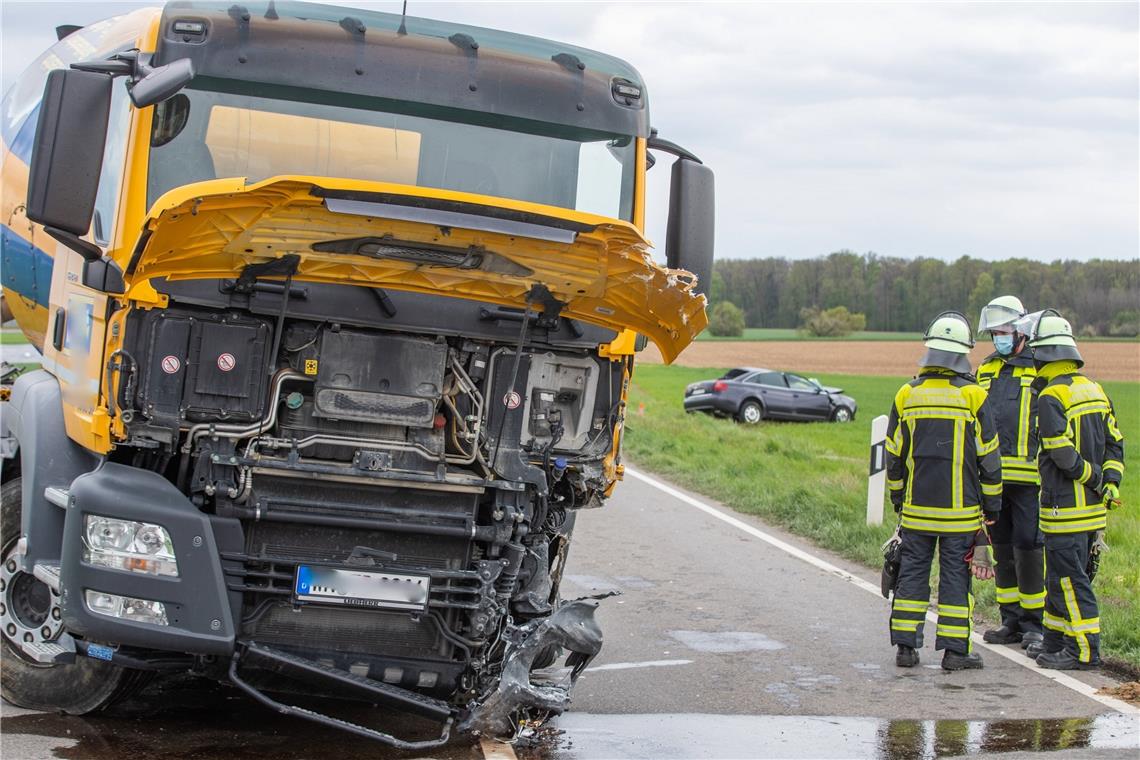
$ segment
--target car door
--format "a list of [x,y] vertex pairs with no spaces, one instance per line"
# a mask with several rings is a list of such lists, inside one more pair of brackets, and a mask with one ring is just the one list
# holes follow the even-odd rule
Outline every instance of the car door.
[[772,417],[787,417],[792,414],[791,403],[791,395],[785,382],[783,373],[772,371],[762,371],[749,377],[749,382],[758,392],[767,416]]
[[803,419],[827,419],[830,415],[830,398],[817,385],[802,377],[789,373],[785,373],[785,377],[791,396],[791,401],[794,416]]

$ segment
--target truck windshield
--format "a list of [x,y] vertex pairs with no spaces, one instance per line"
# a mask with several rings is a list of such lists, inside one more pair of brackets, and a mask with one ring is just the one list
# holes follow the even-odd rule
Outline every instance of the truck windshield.
[[631,220],[635,177],[635,141],[629,136],[566,133],[544,134],[542,130],[518,131],[410,114],[199,89],[187,90],[157,106],[152,133],[148,187],[148,208],[161,194],[184,184],[222,177],[244,177],[251,182],[287,174],[379,181],[453,190],[532,202]]

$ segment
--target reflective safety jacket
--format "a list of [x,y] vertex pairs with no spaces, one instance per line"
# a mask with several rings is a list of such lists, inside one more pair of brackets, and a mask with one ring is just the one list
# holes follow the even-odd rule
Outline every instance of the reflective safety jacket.
[[1046,383],[1039,396],[1039,415],[1041,495],[1040,526],[1044,533],[1073,533],[1099,530],[1106,527],[1106,503],[1100,491],[1105,483],[1120,483],[1124,469],[1123,437],[1118,427],[1112,404],[1100,385],[1078,373],[1075,361],[1059,361],[1046,364],[1038,373]]
[[892,502],[901,515],[902,527],[925,533],[973,533],[981,526],[982,511],[994,515],[1001,510],[1002,479],[998,436],[985,391],[973,380],[944,369],[928,368],[897,392],[889,418],[886,443],[888,485]]
[[988,357],[977,370],[978,384],[987,391],[990,411],[995,420],[999,437],[1003,482],[1015,484],[1040,484],[1037,465],[1038,441],[1036,420],[1037,412],[1037,389],[1032,385],[1037,376],[1030,350],[1014,356],[1004,357],[996,353]]

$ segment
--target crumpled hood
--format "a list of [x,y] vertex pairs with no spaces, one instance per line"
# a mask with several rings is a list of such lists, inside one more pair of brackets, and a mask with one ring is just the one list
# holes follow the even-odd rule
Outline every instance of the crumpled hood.
[[633,225],[601,216],[518,201],[495,199],[459,192],[384,183],[284,175],[249,185],[241,178],[214,180],[177,188],[158,199],[146,221],[144,235],[124,270],[128,289],[151,278],[189,279],[235,277],[247,266],[298,253],[301,257],[295,280],[348,283],[468,298],[522,308],[536,284],[564,304],[561,315],[617,330],[633,329],[653,340],[669,363],[706,327],[705,297],[694,292],[694,277],[686,271],[669,269],[652,260],[649,243]]

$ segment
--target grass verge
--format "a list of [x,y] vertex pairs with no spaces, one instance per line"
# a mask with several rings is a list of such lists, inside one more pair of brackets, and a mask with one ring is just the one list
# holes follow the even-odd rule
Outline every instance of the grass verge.
[[[918,341],[922,332],[858,331],[845,336],[827,337],[814,337],[793,328],[745,328],[742,336],[730,337],[714,336],[707,330],[700,334],[696,340],[704,341],[837,341]],[[1126,342],[1140,340],[1140,337],[1081,337],[1081,341],[1108,342]]]
[[[886,413],[903,378],[838,375],[820,375],[821,383],[845,388],[860,403],[857,419],[851,424],[765,422],[752,428],[704,415],[687,415],[680,404],[685,384],[721,375],[721,369],[710,369],[639,365],[632,381],[624,449],[630,460],[737,510],[767,519],[846,557],[876,569],[881,563],[879,547],[893,529],[893,523],[874,527],[865,525],[866,482],[871,418]],[[1108,541],[1112,548],[1105,557],[1096,583],[1103,628],[1103,654],[1140,668],[1140,508],[1140,477],[1125,477],[1122,495],[1126,506],[1110,515]],[[1129,442],[1140,441],[1140,382],[1105,382],[1104,387],[1114,401],[1122,431]],[[979,613],[996,620],[992,583],[975,583]]]

